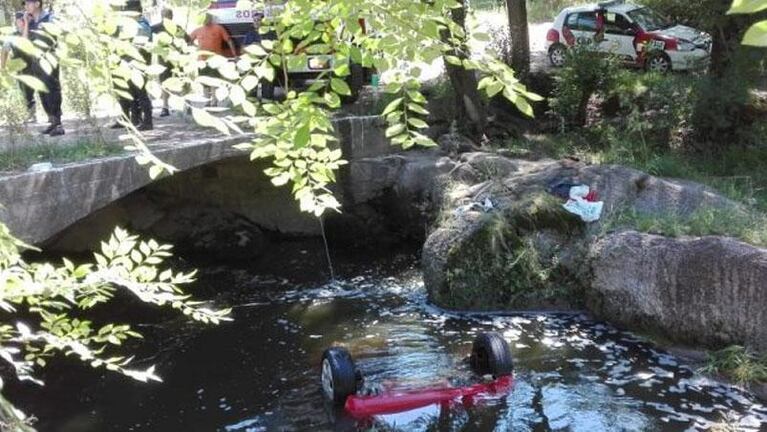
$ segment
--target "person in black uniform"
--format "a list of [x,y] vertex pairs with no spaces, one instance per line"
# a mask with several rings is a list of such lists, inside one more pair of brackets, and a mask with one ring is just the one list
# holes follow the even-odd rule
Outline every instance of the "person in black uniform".
[[[132,80],[128,80],[128,91],[132,99],[120,98],[119,103],[124,114],[136,127],[140,131],[153,130],[152,103],[146,89],[146,80],[140,88]],[[151,40],[152,33],[150,25],[142,15],[143,11],[141,5],[140,0],[128,0],[123,9],[124,11],[135,12],[139,14],[137,19],[139,27],[136,39],[133,41],[138,45],[137,47],[147,65],[151,64],[151,54],[141,46]],[[118,122],[112,126],[113,130],[124,126]]]
[[[39,58],[32,62],[32,74],[46,85],[48,91],[40,94],[43,107],[49,119],[49,126],[41,133],[53,136],[59,136],[65,133],[61,122],[62,112],[62,97],[58,65],[52,69],[49,75],[42,67]],[[23,36],[34,42],[41,42],[48,46],[47,51],[52,51],[55,46],[55,40],[49,35],[43,31],[44,24],[52,21],[52,13],[43,10],[43,0],[25,0],[25,8]]]

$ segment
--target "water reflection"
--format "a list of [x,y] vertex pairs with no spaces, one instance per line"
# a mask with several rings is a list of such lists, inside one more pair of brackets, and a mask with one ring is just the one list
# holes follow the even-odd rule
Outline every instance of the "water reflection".
[[[669,355],[625,333],[580,314],[529,314],[507,315],[450,313],[427,304],[411,254],[378,266],[339,263],[339,272],[349,277],[329,286],[310,281],[293,282],[289,273],[240,272],[236,278],[240,288],[226,300],[234,305],[235,322],[218,327],[170,326],[149,327],[145,356],[156,363],[165,381],[162,385],[145,385],[67,365],[48,372],[46,390],[21,393],[25,407],[41,416],[40,431],[299,431],[367,429],[381,431],[705,431],[727,413],[743,431],[767,431],[767,410],[746,393],[701,377]],[[435,406],[356,422],[324,404],[318,386],[320,354],[328,345],[342,344],[349,348],[370,385],[412,388],[468,379],[471,373],[464,361],[476,332],[490,330],[502,332],[509,342],[516,360],[516,383],[512,392],[502,397],[487,398],[474,406]],[[83,390],[78,398],[61,396],[75,384]],[[208,284],[223,283],[217,272],[209,272]],[[154,355],[164,346],[163,356]]]

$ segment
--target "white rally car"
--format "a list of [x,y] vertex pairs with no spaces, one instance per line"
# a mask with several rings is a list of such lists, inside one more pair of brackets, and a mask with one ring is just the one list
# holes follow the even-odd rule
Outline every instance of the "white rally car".
[[665,72],[671,70],[690,70],[705,66],[710,58],[712,39],[707,33],[686,26],[672,24],[649,8],[619,0],[609,1],[564,9],[557,17],[547,35],[547,46],[549,59],[552,65],[559,67],[564,65],[567,49],[577,44],[591,45],[599,51],[611,53],[620,57],[628,63],[652,71]]

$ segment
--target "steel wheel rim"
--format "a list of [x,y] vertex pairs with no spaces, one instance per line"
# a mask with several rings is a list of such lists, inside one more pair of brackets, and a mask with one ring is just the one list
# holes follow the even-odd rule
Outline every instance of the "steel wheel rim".
[[564,51],[560,48],[554,48],[556,49],[552,50],[551,56],[551,60],[553,64],[557,66],[561,66],[564,62]]
[[655,57],[650,60],[650,70],[658,72],[664,72],[668,70],[668,63],[666,60],[661,57]]
[[331,365],[327,359],[324,359],[322,363],[322,371],[321,375],[322,387],[323,391],[328,399],[334,399],[333,376]]

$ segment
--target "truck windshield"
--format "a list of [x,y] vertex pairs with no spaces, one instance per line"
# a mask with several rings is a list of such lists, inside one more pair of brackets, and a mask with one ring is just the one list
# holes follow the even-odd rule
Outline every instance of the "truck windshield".
[[655,31],[670,27],[672,24],[667,20],[651,9],[645,7],[636,9],[627,13],[629,17],[645,31]]

